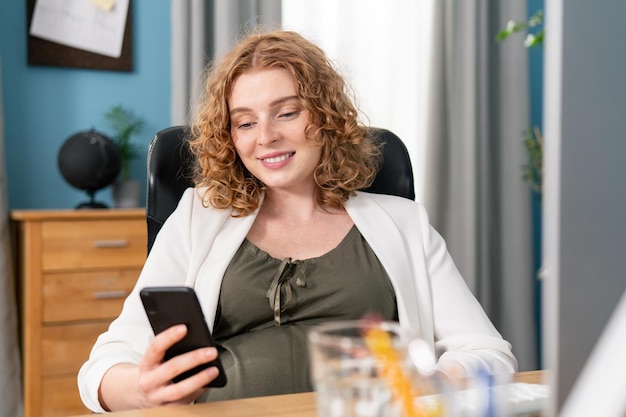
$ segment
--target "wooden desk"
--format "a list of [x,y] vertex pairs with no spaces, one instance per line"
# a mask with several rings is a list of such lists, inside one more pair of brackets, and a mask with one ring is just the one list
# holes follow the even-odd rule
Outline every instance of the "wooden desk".
[[[113,417],[191,417],[198,416],[207,417],[211,416],[228,417],[317,417],[315,393],[304,393],[251,398],[193,405],[188,406],[165,407],[110,413],[106,415]],[[516,374],[514,380],[519,382],[536,383],[544,383],[544,371],[529,371]],[[93,415],[85,415],[80,417],[93,417]]]

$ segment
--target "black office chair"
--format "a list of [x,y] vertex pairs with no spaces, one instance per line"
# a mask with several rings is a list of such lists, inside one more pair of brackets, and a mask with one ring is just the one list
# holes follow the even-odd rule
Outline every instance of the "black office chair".
[[[190,169],[192,158],[187,142],[188,128],[184,126],[178,126],[165,129],[157,133],[150,144],[147,159],[147,203],[148,253],[162,225],[176,207],[185,189],[193,186]],[[388,130],[377,128],[370,128],[378,142],[384,143],[383,150],[383,163],[372,185],[364,190],[375,193],[395,195],[414,200],[415,196],[412,167],[407,149],[401,139]]]

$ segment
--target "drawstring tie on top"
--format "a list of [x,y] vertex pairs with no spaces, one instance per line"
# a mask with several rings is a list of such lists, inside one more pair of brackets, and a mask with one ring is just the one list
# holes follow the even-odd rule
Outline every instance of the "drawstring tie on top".
[[[273,311],[275,325],[280,326],[281,322],[280,314],[286,310],[291,301],[292,295],[292,291],[290,282],[293,277],[297,274],[295,282],[298,287],[306,287],[306,265],[300,261],[292,261],[291,258],[286,258],[281,263],[271,283],[266,295],[269,300],[269,304]],[[284,288],[284,302],[281,304],[281,293]],[[298,271],[299,264],[302,267]]]

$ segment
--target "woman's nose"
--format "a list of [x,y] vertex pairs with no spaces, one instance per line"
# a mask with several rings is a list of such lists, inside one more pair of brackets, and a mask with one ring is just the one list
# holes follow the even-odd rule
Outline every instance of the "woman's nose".
[[280,136],[278,131],[272,122],[266,122],[262,123],[259,123],[260,127],[258,136],[257,141],[259,145],[266,146],[278,140],[279,140]]

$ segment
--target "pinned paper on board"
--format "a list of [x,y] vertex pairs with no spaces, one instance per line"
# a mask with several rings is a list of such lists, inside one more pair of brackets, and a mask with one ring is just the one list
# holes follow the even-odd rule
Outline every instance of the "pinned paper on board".
[[71,47],[80,49],[118,59],[121,56],[129,4],[129,0],[36,0],[30,28],[30,35]]
[[107,11],[111,11],[115,5],[116,4],[116,0],[91,0],[95,5],[103,10]]

